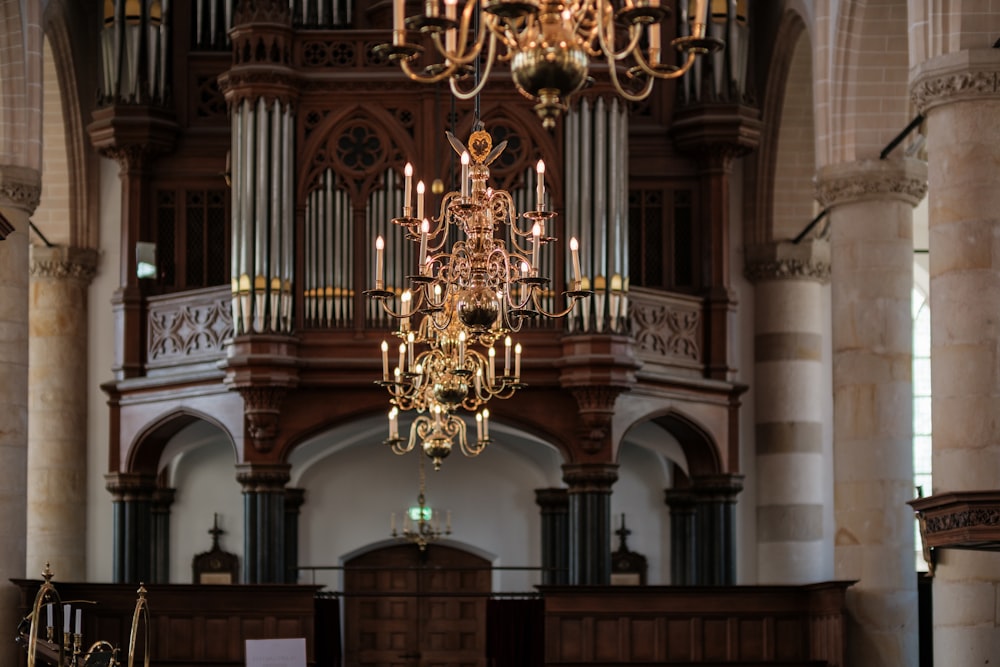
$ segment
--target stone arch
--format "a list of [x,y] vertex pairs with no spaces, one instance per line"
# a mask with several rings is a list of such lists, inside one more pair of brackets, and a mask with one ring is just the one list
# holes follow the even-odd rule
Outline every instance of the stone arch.
[[0,95],[0,164],[15,165],[41,171],[41,124],[42,92],[41,85],[29,78],[29,73],[40,72],[42,52],[41,3],[16,0],[0,0],[0,55]]
[[686,458],[689,477],[713,475],[724,471],[718,447],[711,435],[703,426],[689,416],[677,410],[673,410],[652,420],[676,438]]
[[834,16],[825,17],[834,23],[829,37],[817,33],[817,52],[821,57],[816,77],[828,84],[817,88],[818,134],[818,164],[824,165],[876,158],[882,149],[910,120],[909,87],[909,55],[907,47],[908,24],[905,0],[851,0],[840,3]]
[[183,408],[165,414],[147,424],[145,428],[141,429],[129,446],[125,470],[128,472],[157,474],[161,456],[170,440],[184,428],[200,420],[212,424],[225,434],[233,448],[236,461],[240,460],[239,452],[232,434],[225,424],[209,414],[187,408]]
[[773,240],[794,237],[808,222],[814,214],[815,207],[812,179],[815,168],[815,129],[812,73],[813,69],[811,38],[802,16],[795,11],[786,11],[779,25],[774,53],[763,99],[761,140],[756,159],[756,204],[752,216],[748,216],[747,238],[751,245],[765,244]]
[[[61,123],[58,128],[65,136],[65,162],[58,171],[60,179],[64,178],[69,188],[67,206],[63,214],[69,225],[68,243],[71,247],[97,248],[99,243],[97,183],[97,156],[90,148],[86,125],[90,109],[84,91],[96,90],[96,76],[91,72],[74,67],[74,62],[82,62],[86,52],[94,48],[91,39],[92,31],[76,29],[72,26],[86,25],[90,18],[83,10],[84,4],[62,0],[51,0],[46,11],[45,18],[46,58],[52,58],[56,81],[44,81],[47,89],[57,89],[61,108]],[[43,179],[43,185],[49,180],[46,175]]]

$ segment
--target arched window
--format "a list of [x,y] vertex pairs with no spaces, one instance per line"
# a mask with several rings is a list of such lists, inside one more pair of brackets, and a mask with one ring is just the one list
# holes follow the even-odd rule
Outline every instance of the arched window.
[[[932,431],[931,408],[931,343],[929,302],[926,295],[918,289],[914,289],[912,302],[913,312],[913,368],[912,372],[914,401],[913,412],[913,443],[914,481],[917,495],[930,495],[932,491]],[[927,571],[927,565],[923,558],[919,533],[915,521],[916,541],[916,571]]]

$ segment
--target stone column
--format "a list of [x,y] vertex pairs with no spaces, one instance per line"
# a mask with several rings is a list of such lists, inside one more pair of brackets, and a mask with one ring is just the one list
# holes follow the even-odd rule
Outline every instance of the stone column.
[[299,519],[302,506],[305,500],[305,488],[285,488],[285,574],[284,583],[298,583],[298,559]]
[[237,478],[243,487],[244,503],[244,554],[243,583],[284,583],[287,575],[285,566],[286,546],[285,524],[286,520],[285,505],[286,490],[285,485],[290,480],[289,464],[272,463],[268,464],[242,463],[237,466]]
[[[26,505],[28,382],[28,295],[29,273],[28,218],[37,206],[40,194],[39,174],[34,170],[5,166],[0,168],[0,213],[8,224],[0,224],[5,237],[0,243],[0,407],[0,518],[0,622],[0,627],[14,633],[21,617],[17,612],[19,597],[17,588],[8,584],[8,579],[26,576],[38,577],[44,566],[26,568]],[[16,664],[18,652],[12,641],[7,648],[0,648],[0,664]]]
[[670,512],[670,529],[671,585],[695,585],[698,581],[697,556],[696,506],[694,497],[689,487],[665,489],[665,500]]
[[736,584],[736,550],[735,509],[736,497],[742,489],[743,476],[736,474],[720,474],[711,476],[695,477],[690,491],[695,501],[696,556],[698,577],[696,584],[703,585],[729,586]]
[[82,513],[86,503],[87,419],[87,289],[96,271],[97,252],[85,249],[37,246],[32,248],[30,259],[28,472],[27,500],[28,504],[26,558],[29,572],[40,571],[47,561],[58,578],[65,581],[83,581],[86,577],[86,525]]
[[113,582],[118,583],[137,583],[151,581],[154,569],[153,524],[153,499],[156,487],[154,475],[139,473],[118,472],[106,474],[107,489],[113,496],[113,542],[112,546],[113,568]]
[[564,481],[568,484],[569,585],[606,585],[610,583],[611,567],[611,530],[610,505],[611,487],[617,479],[617,464],[603,463],[564,464]]
[[822,290],[830,275],[829,242],[817,239],[801,243],[777,242],[747,250],[747,278],[754,283],[754,364],[756,468],[757,489],[757,582],[763,584],[801,584],[832,579],[833,526],[824,526],[823,507],[834,499],[825,471],[830,464],[829,454],[823,451],[823,408],[829,394],[823,380],[824,301]]
[[170,549],[170,512],[176,493],[176,489],[160,487],[153,491],[151,507],[152,521],[152,576],[150,581],[156,583],[169,583],[170,579],[169,557]]
[[[1000,223],[1000,190],[996,178],[1000,155],[1000,49],[979,49],[940,56],[922,64],[915,73],[911,90],[916,107],[928,118],[929,185],[934,493],[1000,489],[1000,383],[996,380],[1000,358],[1000,256],[997,252]],[[939,549],[933,587],[934,663],[965,667],[995,662],[1000,653],[1000,609],[996,596],[1000,560],[995,553]]]
[[912,449],[912,312],[913,266],[912,209],[926,192],[926,166],[915,159],[849,162],[821,168],[817,178],[818,199],[830,212],[832,271],[832,324],[834,413],[835,547],[835,577],[859,582],[847,591],[850,641],[848,665],[912,665],[917,663],[917,596],[914,569],[913,515],[905,503],[914,496]]
[[563,488],[547,488],[535,490],[536,503],[541,509],[541,545],[542,585],[560,585],[568,583],[568,554],[569,532],[568,527],[569,503],[567,490]]

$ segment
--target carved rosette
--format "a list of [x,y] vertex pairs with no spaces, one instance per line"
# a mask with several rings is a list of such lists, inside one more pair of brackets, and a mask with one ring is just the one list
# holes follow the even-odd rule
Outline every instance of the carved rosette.
[[242,486],[245,493],[286,493],[285,486],[290,479],[290,465],[286,463],[239,463],[237,467],[237,480]]
[[44,280],[73,281],[85,286],[91,282],[96,274],[98,255],[97,250],[77,248],[32,246],[29,269],[31,279],[36,280],[40,279]]
[[614,405],[619,394],[623,392],[626,388],[603,385],[597,386],[574,387],[571,391],[579,407],[580,423],[577,430],[577,437],[580,447],[587,453],[594,454],[606,448],[610,451],[612,443],[610,442],[612,421],[614,416]]
[[927,164],[917,159],[905,158],[901,160],[865,160],[822,167],[816,178],[816,198],[824,208],[864,201],[883,201],[889,199],[898,199],[916,207],[927,192]]
[[578,494],[601,493],[610,494],[613,485],[618,478],[618,465],[613,463],[586,463],[582,464],[563,464],[563,479],[567,485],[569,494]]
[[7,165],[0,168],[0,205],[13,207],[25,211],[30,215],[34,213],[39,204],[41,191],[40,174],[36,169]]
[[747,261],[745,272],[747,279],[752,283],[777,280],[808,280],[824,283],[829,282],[831,270],[829,241],[823,239],[813,239],[796,244],[785,241],[747,248]]
[[268,452],[272,449],[278,432],[280,417],[280,407],[288,388],[280,386],[241,386],[237,388],[244,401],[244,414],[246,421],[247,432],[252,444],[257,451]]
[[1000,101],[1000,53],[995,49],[971,49],[936,57],[922,64],[918,69],[911,82],[911,99],[915,107],[923,114],[938,106],[958,102],[991,99]]

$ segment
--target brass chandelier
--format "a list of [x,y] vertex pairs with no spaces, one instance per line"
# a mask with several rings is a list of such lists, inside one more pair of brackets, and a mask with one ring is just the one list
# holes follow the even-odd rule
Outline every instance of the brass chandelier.
[[[482,90],[496,61],[508,62],[516,89],[537,104],[534,108],[548,129],[566,108],[568,98],[588,83],[590,59],[606,61],[609,77],[617,93],[631,102],[648,97],[656,80],[680,78],[692,67],[697,56],[720,49],[722,42],[706,35],[708,0],[680,0],[682,35],[670,43],[684,55],[679,66],[662,62],[661,23],[670,11],[655,0],[466,0],[459,13],[459,0],[443,0],[443,16],[438,0],[424,0],[424,14],[405,17],[405,0],[393,0],[392,43],[379,45],[375,50],[397,63],[411,80],[430,84],[448,79],[453,95],[460,99],[472,99]],[[479,62],[485,49],[485,67],[471,89],[462,90],[460,82]],[[410,40],[410,29],[428,36],[431,44],[427,66],[421,66],[426,48]],[[620,63],[628,63],[624,76],[618,72]]]
[[421,552],[425,551],[429,544],[451,534],[451,512],[447,510],[444,530],[442,530],[440,512],[435,510],[426,503],[425,492],[426,483],[424,469],[423,454],[418,460],[419,472],[419,488],[416,506],[412,506],[404,510],[401,529],[397,531],[396,513],[391,513],[390,524],[392,537],[401,540],[416,544]]
[[[391,354],[389,342],[381,343],[382,377],[379,382],[390,394],[389,437],[386,442],[397,455],[412,451],[418,442],[437,470],[456,442],[465,456],[477,456],[489,443],[489,410],[484,406],[491,398],[508,398],[521,388],[521,345],[512,339],[527,320],[539,317],[558,318],[569,314],[579,300],[591,294],[581,288],[579,245],[571,238],[572,279],[564,310],[547,310],[542,303],[549,281],[539,271],[545,246],[555,241],[545,230],[556,214],[545,207],[544,163],[536,165],[535,209],[518,216],[511,193],[488,187],[489,165],[503,153],[506,141],[494,147],[489,133],[478,122],[466,146],[449,132],[448,139],[461,158],[461,187],[443,196],[437,218],[424,218],[423,187],[417,186],[417,204],[413,206],[412,169],[408,164],[405,173],[403,216],[392,219],[419,248],[417,275],[409,276],[410,288],[400,294],[398,308],[389,303],[397,294],[384,286],[384,238],[376,239],[375,288],[365,293],[400,324],[394,334],[400,341]],[[407,439],[399,436],[399,414],[406,411],[416,411]],[[465,421],[456,413],[461,409],[476,414],[476,439],[469,437]],[[398,350],[398,363],[390,368],[390,355],[395,361]],[[449,238],[464,236],[449,246]]]

